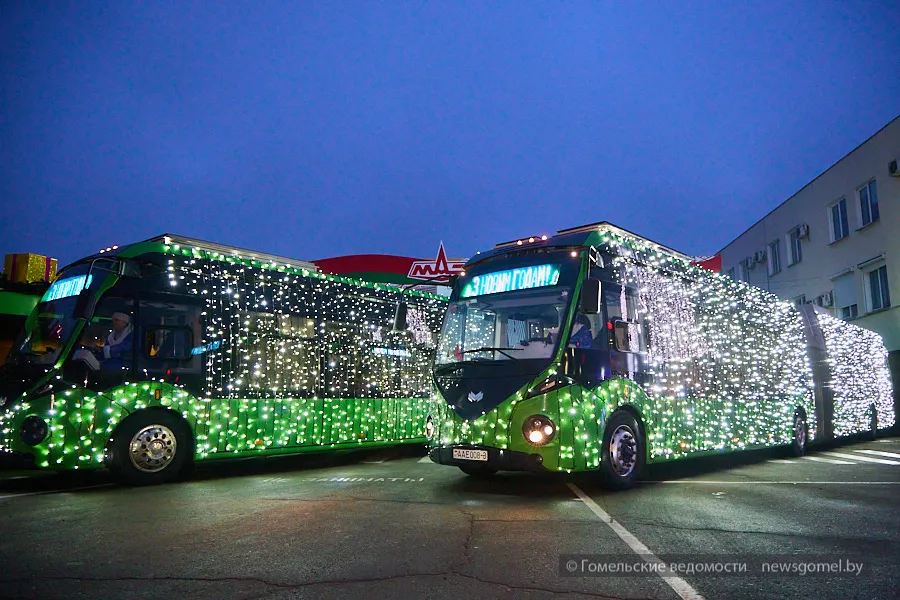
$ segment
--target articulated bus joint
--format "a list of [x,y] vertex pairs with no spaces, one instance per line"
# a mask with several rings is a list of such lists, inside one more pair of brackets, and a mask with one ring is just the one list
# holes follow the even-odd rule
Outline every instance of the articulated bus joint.
[[[477,467],[495,470],[516,471],[528,471],[541,473],[549,472],[543,464],[543,457],[538,454],[530,454],[523,452],[479,446],[463,445],[433,446],[429,452],[429,457],[433,462],[444,465],[462,467]],[[469,457],[486,456],[486,460],[467,458],[461,458],[462,454]]]

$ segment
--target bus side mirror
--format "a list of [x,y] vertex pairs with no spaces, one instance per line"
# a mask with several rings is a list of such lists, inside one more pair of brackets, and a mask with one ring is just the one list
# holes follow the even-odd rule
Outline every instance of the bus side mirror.
[[401,300],[402,301],[398,301],[394,316],[392,329],[395,331],[401,331],[406,329],[407,321],[407,306],[405,302]]
[[599,314],[601,311],[601,284],[600,280],[594,279],[587,279],[582,283],[581,296],[581,311],[585,314]]
[[74,310],[73,318],[78,319],[89,319],[94,313],[98,299],[97,295],[94,291],[88,290],[84,290],[78,297]]

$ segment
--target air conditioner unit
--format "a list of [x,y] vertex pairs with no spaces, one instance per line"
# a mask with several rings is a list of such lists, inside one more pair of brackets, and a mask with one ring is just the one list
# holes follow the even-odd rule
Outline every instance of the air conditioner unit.
[[900,167],[898,167],[898,159],[893,159],[895,160],[890,161],[888,167],[889,174],[894,177],[900,177]]
[[745,266],[749,269],[753,269],[756,265],[756,261],[755,256],[751,255],[744,259]]
[[754,258],[755,262],[760,263],[760,264],[766,261],[766,250],[760,250],[755,253]]
[[800,238],[804,238],[808,237],[809,233],[809,228],[807,224],[802,224],[797,226],[797,236]]
[[820,296],[820,302],[823,307],[831,307],[833,304],[833,293],[834,292],[830,291]]

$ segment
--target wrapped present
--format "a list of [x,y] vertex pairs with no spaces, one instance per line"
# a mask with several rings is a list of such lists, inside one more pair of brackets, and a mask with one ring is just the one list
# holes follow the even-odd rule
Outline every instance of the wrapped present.
[[42,281],[51,282],[55,279],[57,270],[57,259],[33,254],[6,254],[5,259],[5,272],[7,280],[11,282],[31,283]]

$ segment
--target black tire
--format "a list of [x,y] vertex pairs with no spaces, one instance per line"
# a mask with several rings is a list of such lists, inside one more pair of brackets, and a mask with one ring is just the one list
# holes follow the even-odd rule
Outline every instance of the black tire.
[[605,426],[602,445],[600,470],[605,483],[609,488],[619,490],[632,488],[637,482],[646,462],[646,447],[641,428],[637,420],[629,411],[619,410],[612,414]]
[[468,476],[478,479],[486,479],[491,477],[497,473],[496,469],[474,466],[459,466],[459,469]]
[[803,411],[799,410],[794,415],[792,434],[792,440],[790,448],[791,455],[797,457],[801,457],[805,455],[808,448],[809,438],[809,426]]
[[148,409],[130,415],[118,425],[108,443],[106,453],[106,465],[119,482],[130,485],[154,485],[176,480],[192,462],[193,442],[189,426],[181,416],[162,409]]

